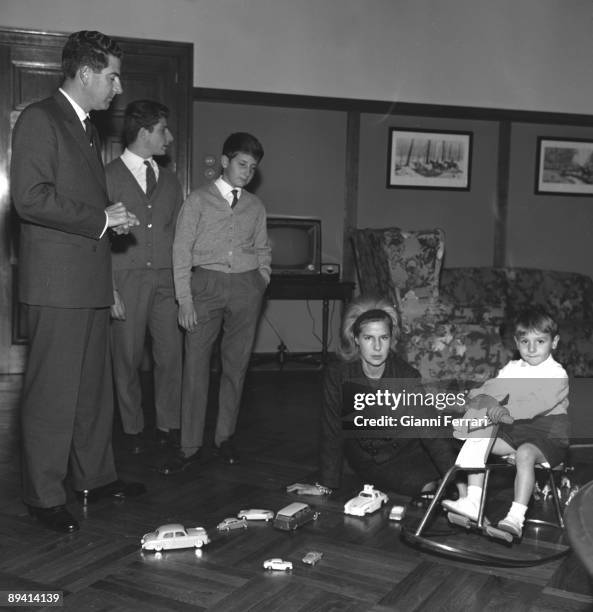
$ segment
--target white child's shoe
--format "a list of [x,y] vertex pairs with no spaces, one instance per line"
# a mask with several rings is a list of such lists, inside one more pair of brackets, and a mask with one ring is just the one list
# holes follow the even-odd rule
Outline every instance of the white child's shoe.
[[521,538],[522,534],[523,521],[518,519],[512,515],[508,514],[507,516],[498,522],[498,528],[506,532],[512,534],[516,538]]
[[470,518],[472,520],[477,521],[479,513],[479,504],[468,497],[463,497],[457,500],[443,500],[442,505],[447,511]]

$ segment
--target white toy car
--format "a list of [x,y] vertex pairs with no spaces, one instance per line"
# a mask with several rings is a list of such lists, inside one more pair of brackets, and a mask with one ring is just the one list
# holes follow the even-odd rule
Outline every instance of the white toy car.
[[141,540],[141,545],[143,550],[152,550],[158,552],[165,550],[187,548],[201,548],[204,544],[208,544],[210,540],[204,528],[200,527],[190,528],[186,528],[180,524],[166,524],[157,528],[154,532],[150,532],[144,535]]
[[406,509],[405,506],[399,505],[394,505],[391,510],[389,516],[389,520],[400,521],[404,518]]
[[291,561],[286,561],[280,558],[271,558],[273,559],[268,559],[263,562],[263,568],[267,570],[287,571],[291,571],[293,569],[293,565]]
[[247,529],[247,520],[244,518],[241,519],[233,517],[226,518],[216,526],[219,531],[230,531],[236,529]]
[[344,506],[344,513],[357,516],[361,516],[377,511],[385,503],[387,503],[388,499],[387,495],[378,490],[374,489],[373,485],[365,484],[363,490],[355,497],[346,502]]
[[262,520],[267,522],[274,518],[274,512],[270,510],[264,509],[244,509],[239,511],[237,517],[241,519],[252,520]]

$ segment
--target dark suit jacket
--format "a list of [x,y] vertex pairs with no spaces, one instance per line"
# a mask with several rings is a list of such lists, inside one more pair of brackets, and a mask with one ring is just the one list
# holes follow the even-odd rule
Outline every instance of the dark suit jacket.
[[107,232],[100,239],[106,220],[105,211],[108,201],[104,172],[95,148],[91,148],[82,126],[70,102],[58,91],[54,96],[33,104],[25,109],[15,126],[13,134],[11,172],[11,187],[14,204],[21,218],[19,269],[19,297],[22,302],[34,305],[73,308],[92,308],[109,306],[113,301],[111,274],[110,248]]

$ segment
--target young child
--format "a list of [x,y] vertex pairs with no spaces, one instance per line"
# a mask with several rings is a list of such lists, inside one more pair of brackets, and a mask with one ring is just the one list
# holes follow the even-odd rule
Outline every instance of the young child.
[[[568,404],[568,377],[566,371],[552,356],[552,352],[557,346],[559,340],[557,323],[542,307],[535,306],[522,312],[515,321],[514,339],[521,358],[510,362],[502,368],[497,377],[486,381],[481,387],[470,392],[470,397],[483,400],[485,395],[498,401],[491,403],[486,412],[492,423],[501,423],[498,435],[492,446],[491,452],[497,455],[513,455],[516,467],[513,503],[507,515],[498,524],[499,528],[510,533],[517,538],[521,537],[525,514],[535,483],[534,465],[538,463],[547,463],[553,466],[561,462],[568,444],[569,424],[567,412]],[[444,499],[443,506],[448,510],[477,521],[484,474],[471,472],[468,476],[468,495],[456,501]],[[475,468],[483,465],[484,455],[491,440],[485,439],[486,446],[477,452]],[[465,454],[463,466],[468,465],[467,454],[473,440],[467,440],[460,454]],[[506,406],[498,404],[501,400],[508,402]]]
[[173,248],[173,265],[176,297],[179,305],[178,323],[186,330],[181,412],[181,452],[175,460],[161,468],[161,473],[170,474],[183,470],[200,459],[208,395],[212,348],[222,328],[221,353],[222,369],[220,385],[218,417],[215,434],[215,445],[222,459],[229,464],[237,463],[237,454],[232,442],[237,419],[245,375],[250,357],[263,295],[270,279],[271,267],[271,252],[267,237],[265,209],[261,201],[246,190],[264,153],[261,143],[249,133],[233,133],[224,142],[221,159],[222,173],[218,179],[192,192],[183,203],[177,222]]

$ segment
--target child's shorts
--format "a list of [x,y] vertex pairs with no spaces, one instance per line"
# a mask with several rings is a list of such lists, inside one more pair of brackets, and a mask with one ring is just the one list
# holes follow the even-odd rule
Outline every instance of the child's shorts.
[[529,420],[518,420],[509,425],[505,424],[501,426],[498,436],[516,449],[522,444],[530,443],[540,449],[551,467],[555,466],[566,460],[566,450],[569,445],[569,420],[567,414],[539,416]]

